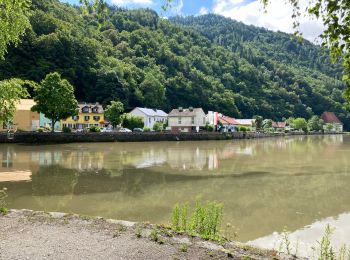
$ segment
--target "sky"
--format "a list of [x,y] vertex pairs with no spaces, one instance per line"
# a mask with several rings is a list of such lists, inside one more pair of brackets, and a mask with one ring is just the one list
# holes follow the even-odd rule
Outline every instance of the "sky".
[[[271,0],[266,11],[259,0],[174,0],[173,6],[170,11],[164,12],[161,7],[165,0],[105,0],[110,4],[114,4],[118,6],[131,8],[146,7],[156,10],[162,16],[166,16],[181,15],[185,16],[192,15],[201,15],[211,13],[222,15],[242,22],[248,24],[266,28],[275,31],[281,31],[289,33],[294,33],[292,14],[292,6],[284,0]],[[318,37],[321,33],[323,29],[322,22],[312,19],[306,15],[304,11],[309,0],[300,0],[301,5],[300,30],[305,38],[313,42],[318,42]],[[60,0],[66,2],[73,4],[78,4],[79,0]]]

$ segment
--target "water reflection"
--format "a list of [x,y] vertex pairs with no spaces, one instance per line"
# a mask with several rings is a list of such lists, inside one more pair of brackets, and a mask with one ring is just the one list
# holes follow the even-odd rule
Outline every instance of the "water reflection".
[[224,203],[225,210],[225,222],[230,222],[240,229],[238,238],[242,241],[254,240],[282,230],[286,225],[291,230],[297,230],[318,220],[350,211],[350,174],[349,170],[350,138],[338,135],[322,137],[304,137],[233,141],[141,143],[81,144],[51,145],[43,146],[0,145],[0,187],[7,186],[9,193],[8,201],[11,208],[29,208],[37,210],[73,212],[88,215],[96,215],[112,218],[160,223],[167,222],[172,206],[180,201],[194,203],[197,197],[207,200],[215,200]]
[[[350,213],[344,213],[334,217],[329,217],[313,223],[309,225],[290,233],[289,238],[291,251],[292,253],[297,252],[298,256],[307,257],[307,258],[316,259],[319,254],[320,247],[318,242],[320,242],[323,236],[325,231],[325,227],[329,224],[333,230],[331,242],[333,247],[337,252],[344,245],[348,244],[350,240]],[[272,234],[248,242],[248,244],[255,246],[273,249],[277,249],[283,244],[281,240],[281,234],[277,232],[273,232]]]

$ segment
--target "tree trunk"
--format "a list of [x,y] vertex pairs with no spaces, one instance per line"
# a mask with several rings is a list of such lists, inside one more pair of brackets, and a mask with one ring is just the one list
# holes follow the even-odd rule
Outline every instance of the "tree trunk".
[[56,121],[57,120],[51,119],[52,123],[52,127],[51,132],[53,133],[55,129],[55,125]]

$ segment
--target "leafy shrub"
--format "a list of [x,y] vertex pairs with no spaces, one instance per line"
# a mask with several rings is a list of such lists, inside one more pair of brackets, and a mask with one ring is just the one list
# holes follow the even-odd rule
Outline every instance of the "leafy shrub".
[[91,132],[96,132],[94,133],[98,132],[102,132],[101,131],[100,127],[93,125],[92,124],[89,128],[90,133]]
[[164,130],[163,129],[163,123],[159,122],[156,122],[153,126],[153,130],[157,132]]
[[65,125],[62,129],[63,132],[66,133],[71,133],[71,128],[70,128],[66,126]]
[[207,124],[206,123],[205,130],[209,132],[213,132],[214,130],[214,126]]
[[123,114],[122,117],[122,124],[124,128],[132,129],[137,128],[143,128],[144,126],[143,118],[139,116],[136,116],[128,114]]
[[39,128],[38,127],[37,132],[41,133],[44,132],[44,128]]
[[248,130],[248,128],[244,126],[240,126],[239,129],[240,132],[247,132]]
[[6,202],[5,200],[7,196],[7,191],[6,193],[7,189],[5,188],[1,189],[0,190],[0,214],[4,214],[3,215],[7,213]]
[[223,206],[215,202],[208,202],[204,205],[197,201],[194,210],[193,208],[192,214],[189,219],[188,212],[188,204],[181,205],[177,204],[174,208],[172,212],[171,222],[173,230],[179,232],[187,232],[192,235],[197,235],[201,237],[206,239],[217,240],[222,240],[222,236],[220,233],[220,228],[222,220]]
[[152,130],[150,128],[146,127],[144,127],[143,130],[145,132],[150,132]]

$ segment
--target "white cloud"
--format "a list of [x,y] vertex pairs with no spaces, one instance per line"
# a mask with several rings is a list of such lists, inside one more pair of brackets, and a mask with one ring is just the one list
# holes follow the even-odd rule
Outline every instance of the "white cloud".
[[153,0],[111,0],[112,4],[114,4],[120,6],[124,6],[132,4],[137,5],[151,5],[153,4]]
[[200,8],[198,15],[204,15],[209,13],[209,9],[203,6],[203,7]]
[[[259,0],[247,3],[243,0],[214,0],[214,4],[213,9],[214,13],[240,21],[244,23],[267,28],[276,31],[281,31],[289,33],[294,33],[292,14],[294,8],[284,0],[274,0],[270,2],[265,13],[263,6]],[[321,33],[323,29],[323,25],[321,21],[317,20],[313,20],[308,16],[303,13],[299,19],[300,23],[300,30],[305,38],[314,42]],[[301,12],[305,10],[309,0],[301,0],[300,2],[301,8]]]
[[174,14],[179,15],[183,14],[182,13],[182,10],[184,5],[183,0],[179,0],[173,4],[171,10]]

